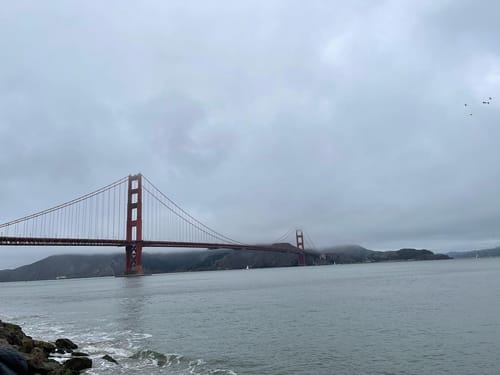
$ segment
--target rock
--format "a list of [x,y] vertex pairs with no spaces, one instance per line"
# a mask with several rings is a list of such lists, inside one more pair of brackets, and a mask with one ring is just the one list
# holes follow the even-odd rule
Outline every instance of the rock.
[[63,363],[63,368],[66,369],[73,371],[80,371],[92,367],[92,361],[90,358],[86,357],[73,357]]
[[5,375],[18,375],[14,372],[9,368],[4,365],[0,362],[0,374]]
[[33,340],[33,346],[36,347],[41,348],[47,355],[51,353],[56,351],[56,346],[53,344],[49,342],[38,340]]
[[56,340],[55,344],[57,348],[63,349],[70,352],[73,350],[78,348],[79,347],[70,340],[66,338],[61,338]]
[[22,331],[21,327],[17,325],[0,321],[0,339],[4,339],[11,345],[15,345],[21,347],[23,343],[23,339],[27,337]]
[[34,347],[34,340],[30,338],[27,337],[22,340],[22,342],[21,351],[27,353],[31,352]]
[[73,349],[77,349],[77,345],[68,339],[57,339],[56,345],[42,340],[33,340],[31,337],[24,334],[20,326],[13,324],[2,322],[0,319],[0,375],[78,375],[81,370],[92,367],[92,360],[84,353],[78,352],[74,352],[74,356],[67,361],[63,365],[56,361],[48,358],[50,353],[56,352],[69,353],[73,352]]
[[27,362],[30,370],[30,373],[37,373],[42,372],[39,370],[43,369],[43,363],[47,360],[47,356],[43,349],[38,347],[35,347],[30,353],[26,355]]
[[119,363],[114,359],[114,358],[109,355],[105,354],[107,355],[105,355],[101,358],[103,359],[110,362],[117,364]]
[[2,346],[0,349],[0,374],[9,374],[9,370],[13,374],[19,375],[23,375],[28,374],[28,365],[24,356],[12,347],[8,347]]
[[42,359],[39,357],[31,357],[31,355],[27,355],[28,360],[29,370],[28,374],[45,374],[49,375],[56,374],[62,374],[62,368],[61,364],[51,359]]
[[89,355],[85,353],[81,352],[72,352],[72,354],[71,355],[75,357],[88,357]]

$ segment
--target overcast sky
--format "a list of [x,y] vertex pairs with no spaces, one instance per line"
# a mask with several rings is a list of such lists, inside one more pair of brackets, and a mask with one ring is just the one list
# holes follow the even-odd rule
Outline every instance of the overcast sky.
[[[0,143],[1,147],[0,222],[5,222],[80,196],[128,174],[141,172],[178,203],[212,228],[243,242],[271,242],[295,226],[303,228],[319,247],[352,243],[379,250],[407,247],[428,248],[435,251],[466,250],[500,245],[500,30],[498,1],[423,0],[417,1],[117,1],[0,1]],[[0,269],[21,265],[64,250],[47,248],[1,248]],[[488,96],[494,97],[490,105],[481,104]]]

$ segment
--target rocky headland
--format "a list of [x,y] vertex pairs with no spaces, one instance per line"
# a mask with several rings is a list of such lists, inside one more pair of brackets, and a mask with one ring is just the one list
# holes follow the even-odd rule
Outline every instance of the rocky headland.
[[[92,361],[86,353],[77,352],[78,346],[68,339],[62,338],[55,341],[54,343],[40,340],[36,340],[24,333],[19,325],[0,321],[0,374],[3,375],[74,375],[78,374],[83,370],[92,367]],[[65,359],[60,362],[53,359],[58,356]]]
[[[244,250],[244,251],[213,249],[213,250],[164,253],[143,253],[143,269],[150,274],[177,272],[204,271],[253,268],[288,267],[297,266],[298,258],[296,254],[276,252]],[[55,255],[15,269],[0,270],[0,281],[24,281],[45,280],[67,278],[78,278],[122,275],[125,267],[123,254],[118,254],[60,255]],[[306,255],[306,265],[346,264],[359,263],[371,263],[393,261],[409,261],[450,259],[448,255],[434,253],[424,249],[402,249],[395,251],[376,251],[353,245],[334,247],[315,252],[311,251]],[[281,247],[288,246],[294,249],[291,244],[276,244]]]

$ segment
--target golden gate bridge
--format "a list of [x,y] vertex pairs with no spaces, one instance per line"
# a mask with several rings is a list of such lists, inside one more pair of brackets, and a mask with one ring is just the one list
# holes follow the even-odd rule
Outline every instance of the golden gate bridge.
[[148,247],[198,248],[217,249],[253,250],[292,253],[297,254],[297,265],[305,265],[305,256],[307,252],[304,245],[304,232],[298,228],[295,232],[295,246],[286,243],[270,244],[246,244],[232,239],[210,228],[184,210],[166,195],[161,192],[151,181],[141,174],[124,177],[106,186],[67,202],[42,211],[0,224],[0,245],[7,246],[116,246],[125,248],[125,275],[142,275],[142,249]]

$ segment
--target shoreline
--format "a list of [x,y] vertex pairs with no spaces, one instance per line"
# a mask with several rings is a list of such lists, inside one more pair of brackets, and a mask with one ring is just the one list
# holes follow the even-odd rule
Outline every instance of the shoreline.
[[[21,326],[0,320],[0,373],[3,375],[27,375],[36,374],[59,375],[79,375],[81,371],[92,367],[92,361],[87,354],[75,351],[79,347],[70,340],[65,338],[61,338],[53,342],[34,339],[23,332]],[[52,358],[64,358],[64,362],[59,362]]]

